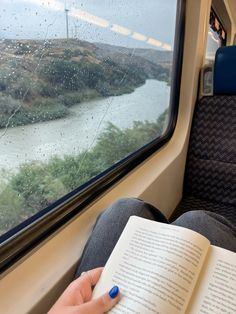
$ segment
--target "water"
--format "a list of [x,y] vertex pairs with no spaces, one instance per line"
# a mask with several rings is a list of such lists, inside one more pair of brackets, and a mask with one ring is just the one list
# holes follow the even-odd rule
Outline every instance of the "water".
[[[76,105],[71,108],[72,114],[66,118],[57,120],[18,127],[8,129],[6,134],[0,140],[0,168],[11,169],[16,170],[21,164],[38,160],[45,161],[51,157],[56,155],[61,157],[67,154],[77,154],[94,146],[98,137],[106,127],[109,121],[118,127],[124,129],[132,126],[134,121],[156,121],[157,117],[169,106],[169,94],[170,90],[166,83],[155,80],[147,80],[144,85],[136,89],[133,93],[119,96],[90,101]],[[5,131],[2,128],[0,135]]]

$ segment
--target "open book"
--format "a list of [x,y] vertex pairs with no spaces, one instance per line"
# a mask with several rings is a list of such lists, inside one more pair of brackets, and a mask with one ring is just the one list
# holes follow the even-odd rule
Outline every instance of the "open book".
[[94,291],[93,298],[98,297],[114,285],[118,285],[121,291],[122,299],[109,313],[120,314],[120,313],[161,314],[166,313],[170,314],[179,313],[202,313],[206,314],[215,313],[236,313],[236,254],[230,251],[210,245],[209,241],[198,233],[182,227],[160,223],[133,216],[129,220],[105,267],[101,277]]

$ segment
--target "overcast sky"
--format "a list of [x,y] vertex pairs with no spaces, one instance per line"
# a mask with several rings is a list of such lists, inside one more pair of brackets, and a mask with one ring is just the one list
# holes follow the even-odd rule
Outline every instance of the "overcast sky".
[[[100,42],[130,47],[134,47],[163,49],[169,49],[173,46],[176,6],[176,0],[91,0],[82,1],[71,0],[66,0],[66,8],[68,9],[69,31],[69,36],[93,42]],[[39,39],[66,38],[65,0],[1,0],[0,17],[0,39],[12,38],[21,39]]]

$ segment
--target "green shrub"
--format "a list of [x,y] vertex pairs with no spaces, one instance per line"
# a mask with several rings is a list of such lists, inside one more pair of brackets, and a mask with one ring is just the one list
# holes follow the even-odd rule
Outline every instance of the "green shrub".
[[8,92],[13,98],[25,101],[30,101],[34,98],[35,94],[34,85],[31,78],[25,75],[24,75],[15,82],[15,83],[8,87]]
[[[8,184],[5,188],[1,187],[0,198],[0,234],[10,229],[21,222],[23,220],[27,218],[27,214],[25,213],[24,206],[24,201],[22,197],[13,189]],[[32,209],[32,214],[34,213],[34,209]]]
[[0,72],[0,91],[5,91],[7,88],[8,84],[7,80],[7,76],[1,71]]
[[132,128],[122,130],[110,123],[104,132],[100,135],[96,144],[90,151],[86,151],[75,156],[69,155],[62,158],[56,157],[51,158],[48,162],[34,162],[21,166],[18,172],[13,175],[9,175],[9,180],[0,186],[0,232],[6,230],[47,206],[51,204],[59,198],[86,182],[118,161],[152,140],[162,134],[166,126],[166,121],[168,113],[166,110],[155,122],[135,122]]
[[70,107],[81,102],[81,98],[82,98],[80,93],[76,92],[74,93],[68,93],[61,95],[58,97],[58,101],[62,104],[67,107]]
[[[19,102],[13,99],[9,96],[4,96],[0,98],[0,109],[4,110],[0,115],[0,128],[4,128],[7,124],[10,128],[11,127],[41,122],[62,118],[69,115],[69,110],[62,104],[58,100],[54,99],[37,99],[33,104],[31,108],[25,106]],[[14,111],[15,113],[9,121],[9,118]]]
[[42,99],[38,99],[33,103],[33,107],[25,113],[27,117],[31,118],[32,122],[41,122],[51,120],[53,120],[67,116],[69,114],[69,110],[56,99],[46,98],[47,99],[43,98]]
[[84,55],[83,51],[80,50],[80,49],[77,49],[73,50],[73,56],[75,57],[79,56],[83,56]]
[[63,53],[63,58],[67,60],[70,60],[73,56],[74,54],[72,50],[70,49],[65,49]]
[[1,117],[6,114],[6,115],[10,115],[20,106],[20,102],[14,99],[10,96],[5,95],[2,93],[0,93],[0,117]]
[[92,89],[84,89],[79,92],[68,92],[63,94],[58,97],[58,101],[65,106],[69,108],[70,107],[76,104],[78,104],[84,101],[89,100],[96,98],[98,98],[100,95],[96,90]]
[[40,82],[39,80],[36,86],[36,89],[39,95],[43,97],[55,97],[57,96],[62,92],[60,88],[57,88],[57,86],[53,86],[49,83],[47,83],[41,80]]
[[101,65],[95,63],[85,62],[78,62],[59,59],[51,61],[49,65],[45,66],[41,72],[41,75],[54,85],[58,84],[62,87],[68,90],[81,90],[86,87],[89,88],[94,89],[98,83],[105,80],[105,76],[103,68]]
[[65,60],[57,59],[52,61],[51,61],[49,65],[45,66],[41,72],[41,75],[45,77],[48,81],[55,85],[58,84],[62,87],[69,90],[79,90],[84,87],[84,84],[82,76],[80,70],[80,68],[77,62]]
[[21,167],[19,173],[14,176],[11,180],[11,185],[14,191],[15,191],[24,199],[24,203],[25,207],[27,213],[35,212],[47,206],[52,202],[68,192],[60,181],[47,172],[47,167],[42,163],[36,163],[31,163],[29,167],[29,165],[25,165]]
[[18,43],[18,44],[15,51],[15,55],[24,55],[29,54],[33,51],[31,51],[31,47],[28,44],[22,43]]
[[[10,64],[5,64],[2,68],[1,66],[0,75],[0,91],[9,91],[11,88],[12,84],[16,82],[18,79],[20,74],[17,70],[16,72],[14,65],[11,66]],[[10,61],[9,63],[11,63]]]

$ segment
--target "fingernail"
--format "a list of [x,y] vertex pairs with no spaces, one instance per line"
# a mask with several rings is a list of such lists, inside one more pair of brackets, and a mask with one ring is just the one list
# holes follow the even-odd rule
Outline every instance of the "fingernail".
[[118,286],[114,286],[109,292],[109,296],[113,299],[118,295],[119,291],[119,287]]

